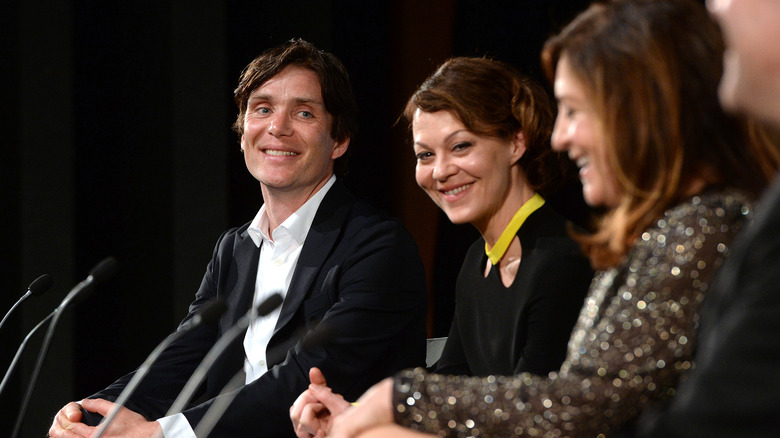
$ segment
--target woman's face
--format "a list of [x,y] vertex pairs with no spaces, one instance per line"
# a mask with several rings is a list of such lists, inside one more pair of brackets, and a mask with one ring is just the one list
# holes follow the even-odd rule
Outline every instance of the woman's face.
[[469,131],[454,113],[444,110],[431,113],[419,110],[415,112],[412,125],[414,149],[417,160],[415,177],[418,184],[447,215],[454,224],[471,223],[481,230],[502,207],[510,191],[516,189],[517,181],[512,176],[512,168],[526,150],[521,132],[511,141],[477,135]]
[[558,112],[551,141],[554,150],[567,152],[570,159],[575,162],[579,170],[579,176],[583,186],[583,197],[590,206],[617,207],[622,194],[608,160],[596,113],[585,93],[585,89],[580,80],[574,75],[567,57],[563,55],[557,65],[554,86],[555,97],[558,103]]

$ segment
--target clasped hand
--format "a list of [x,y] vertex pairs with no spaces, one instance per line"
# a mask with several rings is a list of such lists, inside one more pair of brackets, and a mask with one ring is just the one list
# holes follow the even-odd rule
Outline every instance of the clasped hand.
[[358,401],[354,407],[340,395],[335,393],[327,386],[325,378],[321,371],[316,367],[311,369],[309,375],[311,384],[308,389],[301,394],[290,408],[290,415],[297,438],[322,438],[326,436],[334,438],[344,438],[353,437],[362,432],[379,425],[392,423],[392,379],[386,379],[370,388]]
[[[99,426],[89,426],[83,423],[81,407],[90,412],[94,412],[107,417],[117,404],[101,399],[84,399],[80,404],[72,402],[63,407],[56,415],[49,431],[49,436],[53,438],[86,438],[96,435]],[[123,407],[111,423],[108,429],[102,436],[108,438],[114,437],[149,438],[163,435],[159,424],[155,421],[148,421],[139,414]]]

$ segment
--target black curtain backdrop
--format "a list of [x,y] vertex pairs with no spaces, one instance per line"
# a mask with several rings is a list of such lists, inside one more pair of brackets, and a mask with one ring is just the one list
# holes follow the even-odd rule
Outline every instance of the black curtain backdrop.
[[[479,235],[469,226],[453,226],[417,187],[413,177],[414,163],[405,122],[396,123],[408,96],[437,65],[451,56],[489,56],[507,62],[547,85],[540,73],[539,54],[543,41],[589,4],[587,0],[449,1],[309,1],[287,2],[141,0],[137,1],[14,1],[0,4],[2,103],[0,162],[2,226],[0,311],[6,311],[35,277],[47,271],[55,277],[55,287],[46,295],[26,303],[0,332],[0,369],[5,370],[25,334],[58,304],[65,294],[105,256],[115,256],[120,264],[120,273],[86,300],[68,311],[56,334],[27,414],[22,437],[43,437],[58,407],[90,394],[135,368],[184,316],[221,231],[251,220],[262,202],[257,182],[246,171],[235,134],[230,129],[236,113],[231,94],[242,68],[263,50],[299,36],[340,57],[349,70],[360,110],[358,134],[353,138],[347,183],[358,196],[400,218],[414,235],[428,270],[430,296],[429,335],[446,336],[452,315],[454,281],[466,249]],[[14,419],[42,338],[42,332],[32,340],[8,389],[0,397],[0,409],[9,424]],[[587,214],[576,183],[551,202],[569,217],[581,223]]]

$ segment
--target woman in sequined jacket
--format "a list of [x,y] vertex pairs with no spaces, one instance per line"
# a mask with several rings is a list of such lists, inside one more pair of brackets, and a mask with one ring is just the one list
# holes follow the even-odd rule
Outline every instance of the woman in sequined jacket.
[[[593,264],[599,269],[569,342],[567,358],[559,371],[544,377],[529,375],[470,378],[429,374],[421,369],[405,371],[374,386],[352,407],[324,422],[332,437],[419,436],[421,432],[447,436],[592,436],[628,433],[641,410],[669,401],[681,376],[693,365],[698,310],[715,272],[726,258],[734,235],[745,226],[752,213],[751,201],[766,185],[778,167],[777,149],[749,134],[749,125],[723,113],[716,98],[723,50],[720,34],[701,4],[692,0],[626,0],[593,5],[544,46],[542,61],[553,84],[559,109],[552,140],[553,148],[566,152],[578,164],[586,202],[607,208],[595,234],[577,236]],[[336,398],[325,388],[312,388],[327,407]]]

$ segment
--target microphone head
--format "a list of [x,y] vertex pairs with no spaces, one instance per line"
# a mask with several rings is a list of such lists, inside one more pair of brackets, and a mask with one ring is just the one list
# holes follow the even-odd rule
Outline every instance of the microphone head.
[[310,350],[317,348],[326,344],[335,338],[338,332],[329,324],[321,322],[315,329],[307,334],[302,340],[302,347],[305,349]]
[[107,280],[117,272],[118,266],[116,259],[112,257],[108,257],[96,265],[90,272],[88,277],[73,288],[61,303],[58,308],[63,308],[78,301],[82,300],[94,290],[97,285]]
[[200,317],[200,322],[210,324],[217,321],[222,314],[227,310],[227,307],[223,300],[217,298],[209,301],[206,303],[199,309],[198,314]]
[[93,278],[93,283],[97,284],[101,283],[111,277],[117,272],[118,268],[118,263],[114,257],[107,257],[99,263],[91,270],[89,275]]
[[275,293],[267,298],[257,306],[256,311],[258,316],[265,316],[271,313],[283,303],[283,296],[279,293]]
[[28,289],[33,296],[39,296],[50,289],[53,284],[53,280],[51,275],[47,274],[43,274],[30,283]]

